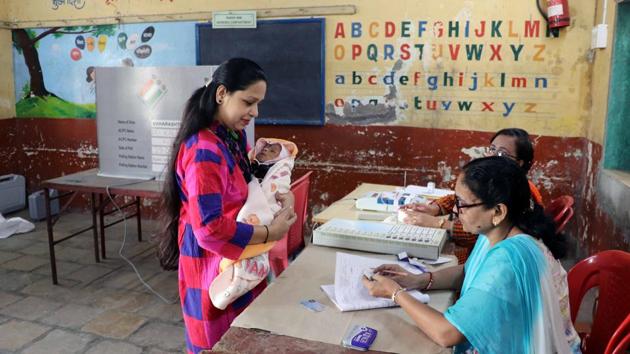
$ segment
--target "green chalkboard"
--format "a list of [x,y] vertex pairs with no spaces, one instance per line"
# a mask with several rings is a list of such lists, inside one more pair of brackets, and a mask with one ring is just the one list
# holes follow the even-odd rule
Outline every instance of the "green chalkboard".
[[611,78],[609,89],[608,109],[604,158],[604,168],[611,169],[630,171],[630,55],[630,3],[618,3],[617,17],[614,38]]

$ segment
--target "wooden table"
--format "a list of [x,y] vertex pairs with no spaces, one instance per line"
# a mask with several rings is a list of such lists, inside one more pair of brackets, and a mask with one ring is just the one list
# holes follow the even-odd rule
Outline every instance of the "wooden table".
[[[308,245],[293,263],[233,322],[232,326],[215,346],[212,352],[225,353],[313,353],[356,353],[357,351],[343,348],[339,343],[346,328],[340,329],[334,324],[344,323],[346,327],[354,323],[373,324],[378,327],[378,321],[374,319],[381,317],[396,320],[398,333],[394,334],[379,329],[379,336],[398,336],[410,339],[414,344],[413,353],[449,353],[450,349],[440,348],[420,331],[401,308],[340,313],[318,286],[334,282],[334,255],[336,251],[366,254],[359,252]],[[363,183],[350,193],[313,217],[313,223],[322,224],[333,218],[358,219],[360,213],[384,214],[356,209],[355,200],[370,192],[393,191],[399,186]],[[443,291],[432,293],[432,306],[443,312],[454,300],[454,292]],[[328,307],[324,312],[317,314],[303,313],[304,309],[298,307],[299,300],[314,298]],[[287,314],[296,312],[304,314],[301,319],[297,319],[288,326],[278,328],[273,323],[285,319]],[[322,333],[306,338],[300,338],[298,334],[300,327],[307,326],[315,331],[327,332],[328,337]],[[334,340],[330,340],[331,331],[337,335]],[[371,350],[367,353],[382,353],[382,351]],[[289,292],[288,289],[297,289],[297,292]],[[372,346],[373,349],[389,350]],[[448,254],[448,247],[443,251]]]
[[[450,348],[441,348],[420,331],[402,309],[396,308],[340,313],[318,286],[324,284],[334,283],[334,254],[338,251],[361,254],[365,253],[317,246],[310,244],[296,259],[233,323],[231,327],[213,349],[212,353],[268,353],[272,354],[289,353],[313,353],[350,354],[358,351],[344,348],[339,344],[345,330],[338,327],[341,322],[347,326],[357,323],[371,325],[379,331],[378,335],[410,340],[413,344],[413,350],[399,350],[400,352],[427,353],[451,353]],[[359,213],[371,213],[356,209],[354,200],[370,192],[393,191],[399,186],[364,183],[344,197],[313,217],[313,223],[324,223],[333,218],[358,219]],[[443,312],[454,300],[455,293],[448,291],[433,291],[430,305]],[[313,298],[326,306],[326,311],[316,314],[305,313],[298,305],[300,300]],[[297,318],[289,324],[278,327],[272,324],[286,319],[287,314],[302,311],[303,317]],[[307,338],[300,338],[297,332],[305,327],[317,332]],[[392,352],[392,348],[382,348],[375,344],[368,353]],[[443,254],[452,254],[452,246],[448,241],[443,250]],[[380,321],[391,323],[392,328],[381,328]],[[439,268],[457,264],[456,258],[452,255],[452,262]],[[336,338],[330,341],[331,331]],[[296,292],[287,290],[297,288]],[[395,256],[389,256],[393,262]]]
[[[154,180],[143,180],[124,178],[98,176],[98,169],[92,169],[48,180],[43,182],[44,191],[51,271],[53,284],[58,284],[55,253],[54,246],[59,243],[85,232],[92,230],[94,242],[94,253],[95,261],[99,263],[99,244],[98,237],[100,225],[100,243],[101,257],[106,258],[105,245],[105,228],[121,222],[126,218],[135,216],[137,220],[138,240],[142,242],[141,231],[141,198],[159,198],[161,194],[161,183]],[[73,200],[79,194],[90,194],[92,224],[71,234],[55,240],[53,232],[54,225]],[[124,217],[106,224],[104,217],[117,211],[116,207],[106,210],[110,202],[110,195],[112,199],[118,196],[127,196],[135,199],[131,202],[118,207],[122,210],[131,210]],[[65,204],[61,207],[58,215],[53,218],[51,214],[51,201],[62,198],[68,198]],[[58,196],[51,197],[49,193],[50,189],[55,189],[60,192]]]
[[[340,312],[320,288],[320,285],[334,283],[336,251],[388,259],[395,262],[395,257],[391,255],[381,255],[309,245],[285,271],[236,319],[224,337],[214,346],[213,351],[236,353],[325,353],[352,353],[339,344],[347,329],[353,325],[362,324],[375,328],[378,332],[377,340],[371,348],[379,351],[403,353],[449,353],[450,349],[440,347],[420,331],[408,315],[400,308],[388,308],[348,312]],[[427,292],[432,296],[429,305],[442,312],[454,302],[454,292],[441,290]],[[325,305],[324,311],[317,313],[307,311],[298,303],[305,299],[314,299]],[[456,264],[455,257],[451,263],[440,268]]]
[[211,351],[204,351],[201,353],[230,354],[242,353],[273,354],[291,354],[295,353],[306,354],[355,354],[359,353],[380,354],[385,354],[385,352],[371,350],[364,352],[346,348],[340,345],[336,345],[286,336],[274,334],[264,330],[236,327],[231,327],[223,336],[221,340],[215,345]]

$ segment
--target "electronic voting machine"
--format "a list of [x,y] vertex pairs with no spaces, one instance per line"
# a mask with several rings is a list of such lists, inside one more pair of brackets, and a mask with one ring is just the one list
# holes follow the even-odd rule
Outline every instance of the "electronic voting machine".
[[409,185],[404,188],[398,188],[392,192],[370,192],[361,197],[357,198],[355,202],[355,207],[360,210],[367,210],[383,212],[395,212],[401,207],[408,204],[417,203],[426,203],[430,200],[439,198],[454,192],[447,189],[436,189],[434,183],[429,183],[427,187],[413,185]]
[[313,243],[319,245],[365,251],[378,253],[395,254],[405,251],[410,257],[414,257],[434,260],[438,258],[446,239],[446,230],[403,224],[391,224],[373,221],[340,219],[334,218],[313,231]]

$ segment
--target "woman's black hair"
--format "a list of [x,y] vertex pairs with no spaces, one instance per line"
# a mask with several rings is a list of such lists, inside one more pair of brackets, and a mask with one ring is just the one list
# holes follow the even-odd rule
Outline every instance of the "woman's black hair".
[[507,128],[498,131],[490,140],[491,143],[496,137],[501,135],[506,136],[515,137],[516,157],[523,162],[522,169],[527,173],[530,169],[533,163],[534,157],[534,150],[533,145],[530,139],[528,132],[522,129],[518,128]]
[[541,240],[556,258],[562,258],[566,252],[566,241],[563,235],[556,234],[554,221],[545,214],[542,207],[533,201],[526,175],[521,167],[514,161],[504,157],[492,156],[473,160],[463,167],[463,177],[462,181],[471,192],[482,202],[486,208],[492,208],[501,203],[507,206],[507,220],[527,234]]
[[181,144],[200,131],[209,127],[214,120],[217,108],[216,97],[217,90],[221,85],[225,87],[228,93],[246,89],[251,85],[261,81],[268,82],[261,67],[253,61],[243,58],[232,58],[221,64],[212,75],[212,80],[206,85],[196,90],[186,102],[182,116],[180,128],[173,143],[162,194],[162,212],[164,216],[165,226],[163,231],[158,236],[158,258],[163,269],[175,271],[178,267],[179,252],[178,241],[178,231],[180,210],[181,206],[180,189],[176,174],[176,163]]

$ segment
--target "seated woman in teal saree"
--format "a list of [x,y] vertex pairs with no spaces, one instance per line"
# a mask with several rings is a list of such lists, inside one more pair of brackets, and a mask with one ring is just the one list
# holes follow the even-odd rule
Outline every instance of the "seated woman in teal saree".
[[[455,353],[580,353],[580,340],[570,320],[566,273],[557,260],[564,252],[564,240],[557,236],[552,221],[545,216],[540,206],[532,201],[526,176],[516,163],[504,157],[489,157],[471,161],[464,167],[455,187],[456,201],[455,210],[465,230],[480,235],[471,255],[465,264],[435,272],[415,275],[396,265],[385,265],[375,269],[373,280],[363,279],[364,284],[372,296],[390,297],[403,308],[423,332],[441,346],[455,346]],[[410,289],[455,289],[461,292],[460,298],[443,314],[417,301],[405,292]]]

